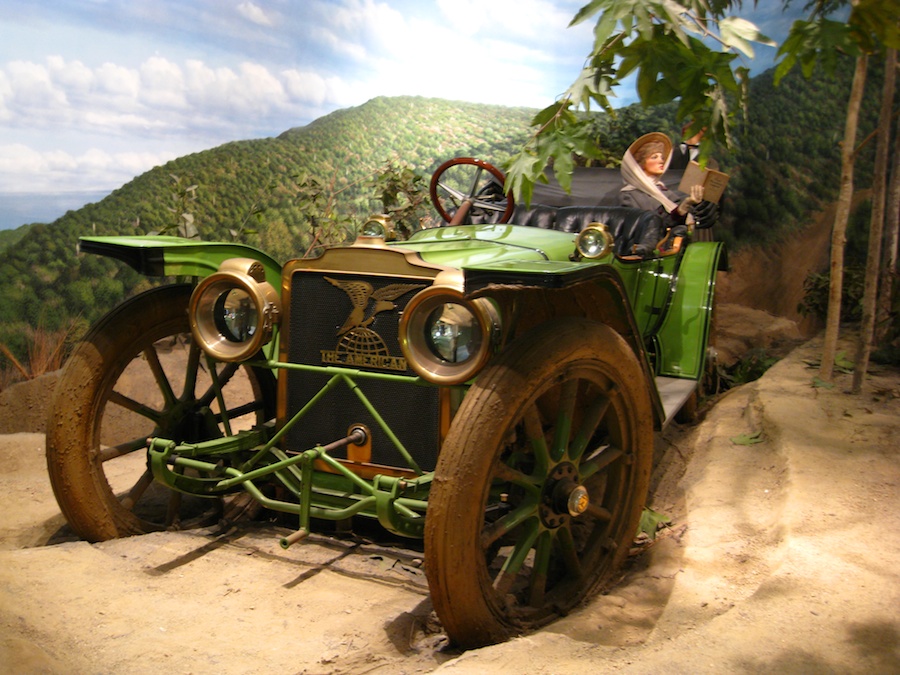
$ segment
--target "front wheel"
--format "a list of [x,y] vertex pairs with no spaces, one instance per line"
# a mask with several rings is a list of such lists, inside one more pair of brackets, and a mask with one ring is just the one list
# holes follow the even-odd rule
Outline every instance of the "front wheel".
[[272,418],[275,413],[275,383],[271,370],[207,361],[191,338],[188,315],[191,285],[174,285],[154,289],[125,302],[97,322],[69,358],[58,383],[48,424],[46,448],[49,477],[60,508],[75,533],[93,542],[163,529],[198,527],[247,509],[251,504],[248,496],[238,493],[223,500],[182,495],[154,482],[146,461],[147,438],[158,436],[180,442],[197,442],[232,434]]
[[653,450],[651,407],[645,378],[637,358],[625,341],[609,327],[580,320],[568,320],[539,329],[514,345],[478,378],[463,401],[442,449],[431,490],[425,527],[426,569],[434,607],[451,640],[465,648],[494,643],[545,624],[562,615],[613,578],[627,556],[647,495]]

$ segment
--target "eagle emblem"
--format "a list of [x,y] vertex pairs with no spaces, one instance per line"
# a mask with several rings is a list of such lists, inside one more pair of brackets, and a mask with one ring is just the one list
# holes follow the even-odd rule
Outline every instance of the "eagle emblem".
[[373,323],[378,313],[395,309],[398,305],[394,301],[407,293],[425,287],[417,284],[390,284],[377,290],[369,283],[365,281],[345,281],[324,277],[329,283],[342,290],[348,295],[352,306],[351,312],[336,334],[341,336],[355,329],[366,328]]

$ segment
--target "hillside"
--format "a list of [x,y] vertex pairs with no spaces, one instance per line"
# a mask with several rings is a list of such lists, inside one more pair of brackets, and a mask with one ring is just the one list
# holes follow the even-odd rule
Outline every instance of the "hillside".
[[[427,177],[438,163],[457,155],[476,155],[500,164],[526,139],[533,110],[410,97],[373,99],[364,105],[336,112],[273,138],[234,142],[180,158],[140,175],[101,201],[70,212],[52,224],[35,224],[0,242],[0,341],[21,356],[35,326],[54,332],[76,321],[75,334],[121,299],[153,283],[113,260],[74,255],[79,235],[148,233],[177,225],[180,213],[190,213],[202,239],[239,239],[263,249],[283,260],[306,250],[327,211],[338,232],[350,236],[362,218],[383,209],[372,181],[387,165],[404,166]],[[735,153],[716,157],[733,176],[718,236],[733,246],[774,240],[780,231],[803,225],[807,213],[836,195],[839,170],[839,150],[848,74],[805,81],[798,74],[773,88],[770,72],[753,79],[749,122],[736,136]],[[674,106],[645,110],[634,106],[619,110],[615,118],[597,115],[593,131],[598,143],[610,158],[620,157],[631,140],[650,129],[677,135]],[[872,128],[878,112],[872,99],[861,120],[861,137]],[[857,171],[857,185],[865,185],[870,154],[863,153]]]
[[[146,287],[149,282],[118,262],[94,257],[75,257],[77,237],[89,234],[141,234],[163,229],[179,219],[172,209],[191,212],[202,239],[233,239],[232,230],[256,228],[261,234],[241,238],[284,260],[307,246],[310,238],[309,211],[298,197],[298,177],[306,175],[323,186],[318,201],[333,200],[342,220],[351,222],[383,208],[373,200],[377,192],[366,184],[389,162],[401,159],[420,172],[429,172],[440,161],[460,153],[495,157],[507,155],[524,139],[533,110],[413,98],[382,99],[337,112],[275,138],[235,142],[183,157],[140,175],[99,202],[70,212],[52,224],[35,224],[12,232],[0,242],[0,341],[22,356],[31,329],[38,326],[51,331],[67,326],[74,317],[82,328],[129,294]],[[192,199],[179,200],[193,184]]]

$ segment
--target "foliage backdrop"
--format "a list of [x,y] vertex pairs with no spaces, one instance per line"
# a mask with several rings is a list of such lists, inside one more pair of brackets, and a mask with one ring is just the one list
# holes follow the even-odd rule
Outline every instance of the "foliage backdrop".
[[[274,138],[233,142],[169,162],[135,178],[99,202],[66,214],[52,224],[31,224],[0,236],[0,342],[22,358],[36,329],[53,331],[70,328],[73,337],[123,298],[159,282],[141,277],[119,262],[95,256],[76,256],[77,238],[83,235],[143,234],[173,228],[187,211],[202,240],[243,240],[285,261],[308,250],[325,211],[348,237],[367,215],[383,210],[372,181],[386,166],[407,167],[427,178],[442,161],[460,155],[478,156],[501,166],[528,138],[534,110],[411,97],[376,98],[361,106],[338,111]],[[738,131],[735,152],[715,155],[722,168],[733,175],[716,235],[732,246],[773,241],[803,223],[805,214],[835,198],[839,175],[839,150],[850,64],[835,77],[806,80],[794,73],[774,88],[771,70],[753,79],[749,121]],[[596,116],[592,128],[603,162],[614,166],[634,137],[655,129],[679,137],[674,104],[647,109],[633,106]],[[871,152],[866,148],[861,155],[856,184],[864,188],[870,180]],[[861,138],[875,127],[878,110],[872,101],[865,109],[861,124]]]

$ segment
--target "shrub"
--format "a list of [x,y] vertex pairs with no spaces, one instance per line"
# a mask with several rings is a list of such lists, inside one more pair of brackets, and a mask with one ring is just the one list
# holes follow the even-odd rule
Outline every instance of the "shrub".
[[[865,270],[862,266],[845,267],[844,272],[841,309],[841,321],[848,322],[860,322],[862,313],[862,299],[864,291]],[[804,296],[798,307],[798,312],[805,316],[813,316],[823,320],[826,318],[829,298],[830,273],[811,273],[804,282]]]

